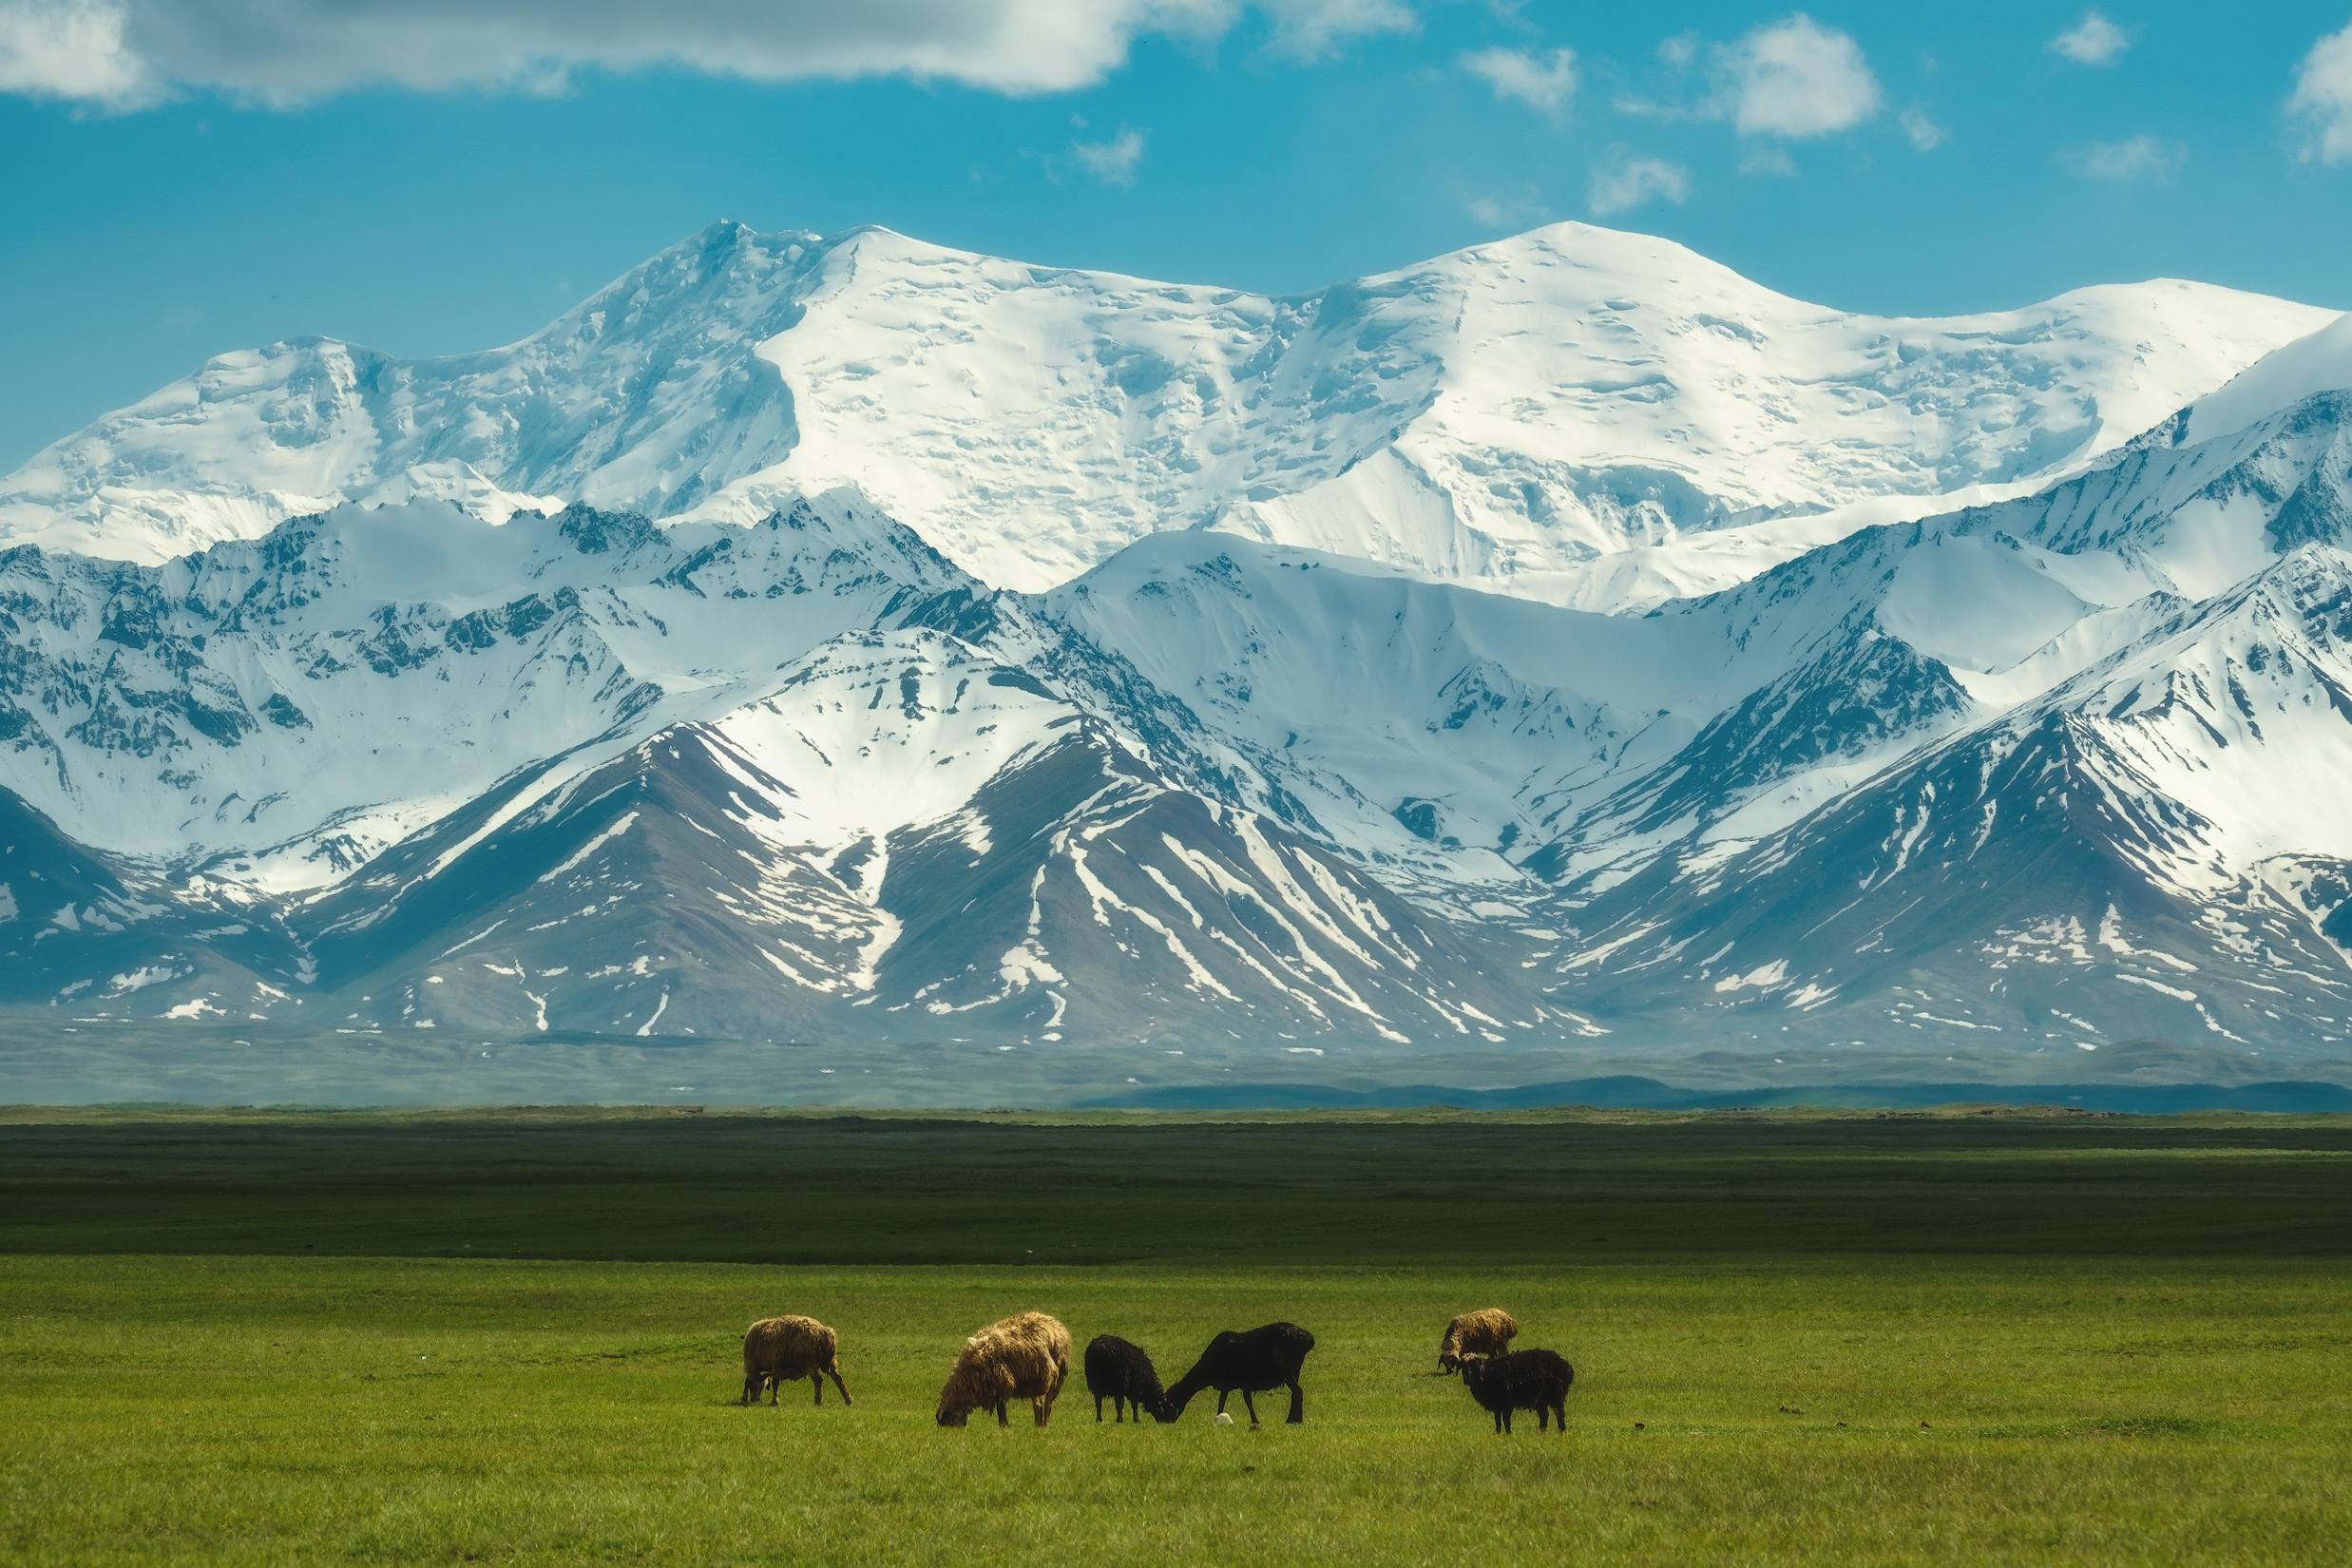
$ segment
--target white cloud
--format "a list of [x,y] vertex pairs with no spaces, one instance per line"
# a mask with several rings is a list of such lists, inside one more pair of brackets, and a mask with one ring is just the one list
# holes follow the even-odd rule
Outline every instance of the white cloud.
[[2061,155],[2061,162],[2075,173],[2086,178],[2121,182],[2149,181],[2160,182],[2168,179],[2185,159],[2186,150],[2178,144],[2166,143],[2151,135],[2143,134],[2116,143],[2094,143]]
[[184,89],[289,106],[371,84],[427,90],[487,86],[560,87],[570,69],[626,70],[660,66],[760,81],[894,76],[950,81],[1017,95],[1091,86],[1122,65],[1136,37],[1156,32],[1214,40],[1253,10],[1268,19],[1274,51],[1311,59],[1349,37],[1413,27],[1414,15],[1400,0],[479,0],[458,5],[444,0],[0,0],[0,92],[80,102],[120,111],[145,106]]
[[1578,82],[1573,50],[1558,48],[1540,57],[1525,52],[1495,48],[1463,55],[1461,66],[1488,82],[1498,99],[1516,99],[1557,122],[1563,118],[1572,103]]
[[1814,137],[1846,129],[1874,116],[1883,105],[1880,86],[1856,41],[1846,33],[1821,26],[1800,11],[1781,21],[1759,27],[1724,53],[1722,63],[1730,78],[1730,107],[1735,128],[1742,134],[1766,134],[1796,139]]
[[1116,138],[1100,143],[1072,143],[1071,152],[1095,179],[1108,184],[1127,186],[1134,184],[1136,171],[1143,157],[1147,132],[1122,126]]
[[1609,163],[1592,167],[1587,203],[1595,216],[1605,217],[1634,208],[1658,197],[1678,205],[1687,199],[1689,188],[1688,173],[1682,166],[1656,159],[1630,159],[1621,157]]
[[1922,152],[1931,151],[1947,140],[1948,132],[1935,122],[1922,109],[1915,106],[1903,111],[1899,118],[1902,128],[1916,149]]
[[[1273,27],[1272,51],[1307,61],[1324,58],[1348,38],[1389,32],[1409,32],[1418,28],[1418,17],[1404,0],[1253,0],[1255,8],[1267,14]],[[1238,0],[1212,0],[1221,11],[1238,10]]]
[[1750,175],[1766,175],[1793,178],[1797,173],[1797,166],[1785,148],[1767,144],[1754,144],[1750,146],[1741,158],[1737,166],[1740,173]]
[[93,103],[109,106],[134,106],[155,101],[161,92],[143,62],[124,48],[122,13],[110,8],[78,3],[74,0],[8,0],[0,5],[0,93]]
[[2049,48],[2081,65],[2101,66],[2111,64],[2129,48],[2131,40],[2126,30],[2094,10],[2087,12],[2077,27],[2059,34],[2050,42]]
[[2301,159],[2333,164],[2352,161],[2352,25],[2319,40],[2298,67],[2296,89],[2287,105],[2288,112],[2301,122],[2305,139],[2298,153]]

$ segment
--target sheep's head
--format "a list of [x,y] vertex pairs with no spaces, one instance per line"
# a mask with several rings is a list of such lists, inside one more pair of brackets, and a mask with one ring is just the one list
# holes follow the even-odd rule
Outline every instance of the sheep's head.
[[1174,1424],[1181,1413],[1181,1406],[1163,1393],[1148,1408],[1158,1424]]
[[954,1406],[943,1402],[937,1410],[936,1423],[941,1427],[964,1428],[968,1425],[970,1406]]
[[1457,1373],[1462,1369],[1463,1358],[1451,1350],[1442,1351],[1438,1359],[1440,1367],[1440,1376]]
[[1465,1386],[1474,1388],[1481,1386],[1488,1369],[1487,1358],[1482,1354],[1470,1353],[1458,1357],[1457,1367]]

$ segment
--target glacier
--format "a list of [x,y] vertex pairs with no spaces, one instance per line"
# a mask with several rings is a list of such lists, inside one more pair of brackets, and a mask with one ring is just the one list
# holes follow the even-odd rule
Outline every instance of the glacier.
[[766,235],[723,222],[654,258],[517,345],[440,360],[408,360],[316,337],[230,355],[41,452],[0,484],[0,538],[151,564],[348,502],[448,499],[492,522],[574,501],[664,520],[759,521],[788,497],[851,486],[986,583],[1027,592],[1058,586],[1152,531],[1206,527],[1558,598],[1591,593],[1596,562],[1696,536],[1792,520],[1886,521],[2069,472],[2333,318],[2333,312],[2180,281],[2085,289],[2024,310],[1939,320],[1859,316],[1785,298],[1668,241],[1569,222],[1292,299],[1029,265],[930,246],[881,229]]

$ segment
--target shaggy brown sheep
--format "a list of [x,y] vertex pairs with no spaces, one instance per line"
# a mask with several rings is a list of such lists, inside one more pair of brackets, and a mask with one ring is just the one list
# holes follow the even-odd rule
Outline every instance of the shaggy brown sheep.
[[943,1388],[935,1419],[940,1426],[965,1427],[973,1409],[993,1409],[1001,1427],[1009,1426],[1008,1403],[1016,1399],[1030,1399],[1037,1427],[1045,1427],[1071,1366],[1072,1340],[1063,1324],[1045,1314],[1031,1311],[991,1325],[967,1340]]
[[806,1316],[791,1315],[755,1321],[746,1331],[743,1343],[744,1386],[740,1405],[753,1405],[762,1388],[772,1389],[770,1404],[776,1405],[783,1383],[806,1376],[812,1381],[815,1404],[821,1407],[824,1378],[830,1375],[845,1405],[854,1404],[843,1382],[837,1357],[838,1336],[833,1329]]
[[1471,1354],[1497,1355],[1507,1352],[1509,1345],[1520,1329],[1517,1320],[1501,1309],[1493,1308],[1457,1314],[1447,1325],[1438,1358],[1442,1373],[1458,1372],[1463,1356]]

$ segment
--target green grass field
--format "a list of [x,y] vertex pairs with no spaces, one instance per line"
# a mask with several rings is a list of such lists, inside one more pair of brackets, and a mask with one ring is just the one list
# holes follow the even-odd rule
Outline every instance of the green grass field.
[[[1632,1117],[832,1119],[586,1112],[309,1116],[0,1112],[0,1555],[18,1561],[1156,1561],[1186,1556],[1230,1562],[2342,1562],[2352,1533],[2352,1125],[2323,1119]],[[1075,1378],[1051,1428],[938,1430],[931,1405],[964,1334],[1028,1308],[1145,1344],[1172,1379],[1214,1330],[1288,1316],[1314,1329],[1306,1427],[1214,1428],[1208,1396],[1175,1427],[1099,1427]],[[1567,1437],[1497,1437],[1456,1382],[1430,1376],[1444,1317],[1497,1303],[1578,1367]],[[736,1408],[742,1324],[792,1310],[836,1325],[856,1405]]]

